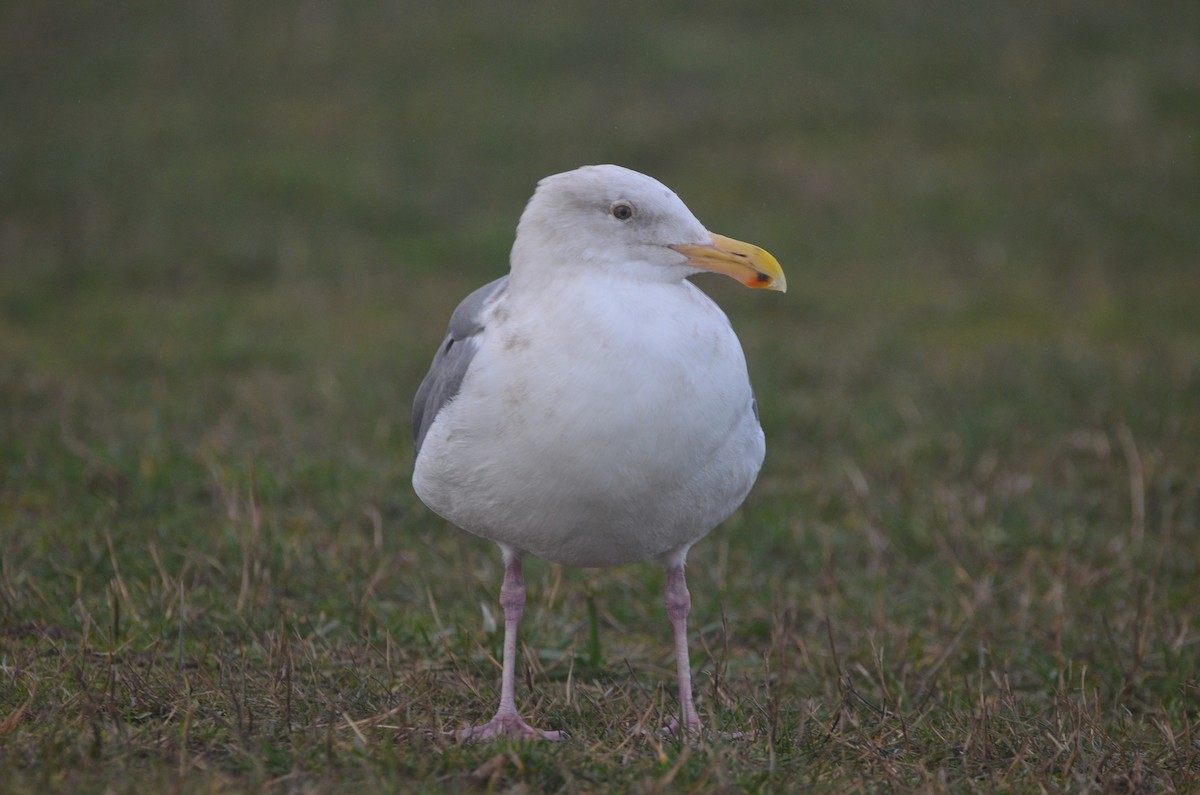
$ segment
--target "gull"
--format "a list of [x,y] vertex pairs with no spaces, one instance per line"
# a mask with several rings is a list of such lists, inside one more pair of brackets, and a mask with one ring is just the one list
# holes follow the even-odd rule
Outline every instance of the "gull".
[[587,166],[542,179],[519,220],[508,274],[470,293],[452,313],[447,334],[414,398],[413,425],[416,449],[412,486],[425,505],[448,522],[499,545],[505,569],[499,599],[505,623],[499,708],[489,722],[456,732],[460,742],[504,737],[559,740],[567,734],[534,728],[518,713],[515,698],[516,635],[526,599],[521,560],[526,554],[571,567],[605,567],[652,559],[666,568],[665,605],[673,630],[680,714],[664,731],[696,734],[701,726],[693,700],[686,623],[692,605],[683,570],[689,548],[738,508],[752,487],[764,457],[765,443],[741,345],[723,311],[687,278],[704,270],[724,274],[750,287],[784,291],[787,283],[777,260],[761,248],[709,232],[670,189],[649,176],[614,165]]

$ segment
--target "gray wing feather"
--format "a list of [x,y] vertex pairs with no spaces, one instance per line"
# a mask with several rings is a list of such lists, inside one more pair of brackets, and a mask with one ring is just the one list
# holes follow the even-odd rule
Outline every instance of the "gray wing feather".
[[417,391],[414,400],[412,421],[416,452],[418,456],[428,430],[443,407],[456,396],[478,347],[474,337],[484,329],[482,317],[485,308],[506,289],[508,279],[507,275],[476,289],[462,301],[452,314],[447,335],[434,357],[429,371]]

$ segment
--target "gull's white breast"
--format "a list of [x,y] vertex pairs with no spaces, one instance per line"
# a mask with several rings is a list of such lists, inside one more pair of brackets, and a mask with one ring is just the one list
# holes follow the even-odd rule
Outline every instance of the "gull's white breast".
[[415,466],[414,485],[420,498],[440,515],[472,533],[557,563],[582,566],[608,566],[648,558],[672,559],[730,515],[749,492],[762,462],[765,448],[741,347],[723,312],[691,283],[634,283],[598,275],[564,281],[551,290],[510,291],[488,311],[477,352],[456,397],[440,411],[428,433]]

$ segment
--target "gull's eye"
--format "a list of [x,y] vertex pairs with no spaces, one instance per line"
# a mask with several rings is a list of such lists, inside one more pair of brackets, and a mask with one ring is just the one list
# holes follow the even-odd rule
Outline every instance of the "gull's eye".
[[610,214],[619,221],[626,221],[632,218],[635,214],[634,209],[630,204],[619,202],[613,205],[610,209]]

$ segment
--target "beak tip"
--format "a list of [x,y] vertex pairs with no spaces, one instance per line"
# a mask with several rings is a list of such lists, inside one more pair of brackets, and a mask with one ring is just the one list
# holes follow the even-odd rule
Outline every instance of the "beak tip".
[[754,288],[783,293],[787,293],[787,287],[786,280],[780,277],[776,277],[762,273],[758,273],[750,280],[746,282],[747,286]]

